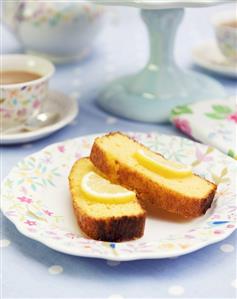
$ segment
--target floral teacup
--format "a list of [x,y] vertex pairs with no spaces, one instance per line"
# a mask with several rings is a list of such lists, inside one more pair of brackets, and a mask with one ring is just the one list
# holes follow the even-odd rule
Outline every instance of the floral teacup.
[[[43,102],[47,95],[49,80],[53,74],[55,69],[52,63],[45,59],[39,57],[27,55],[14,55],[5,55],[1,56],[2,68],[0,87],[0,130],[2,131],[25,123],[30,118],[36,115],[40,112]],[[4,76],[8,75],[15,72],[27,74],[37,74],[37,79],[25,82],[18,83],[4,82],[5,80]]]
[[213,19],[213,23],[215,28],[215,32],[218,45],[222,53],[230,62],[237,62],[237,17],[236,12],[230,11],[225,11],[227,12],[222,12],[216,15]]
[[92,1],[86,1],[82,0],[76,1],[42,1],[16,0],[14,1],[3,1],[3,9],[2,20],[11,30],[24,48],[29,53],[35,53],[45,57],[56,63],[64,63],[83,58],[88,55],[93,48],[99,33],[103,27],[104,21],[104,9],[99,5],[93,5]]

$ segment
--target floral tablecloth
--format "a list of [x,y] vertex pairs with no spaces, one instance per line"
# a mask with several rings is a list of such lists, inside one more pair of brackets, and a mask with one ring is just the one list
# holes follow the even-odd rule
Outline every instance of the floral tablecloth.
[[223,100],[215,100],[198,102],[194,104],[190,105],[176,107],[172,112],[171,119],[174,125],[184,133],[189,136],[199,141],[217,148],[237,160],[237,96],[233,96]]

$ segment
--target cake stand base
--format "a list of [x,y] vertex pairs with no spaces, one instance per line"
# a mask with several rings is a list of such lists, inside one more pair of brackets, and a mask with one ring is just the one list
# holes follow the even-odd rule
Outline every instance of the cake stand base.
[[[174,82],[171,78],[169,85],[164,92],[164,85],[159,93],[147,92],[147,89],[138,83],[140,74],[136,76],[124,77],[113,82],[107,87],[99,98],[98,101],[99,106],[104,110],[115,115],[133,120],[148,122],[165,122],[169,120],[170,112],[174,107],[191,103],[197,101],[208,99],[214,99],[225,96],[225,93],[220,85],[213,80],[203,75],[192,72],[180,73],[176,72],[177,80]],[[137,87],[137,92],[131,91],[131,87],[134,82]],[[153,84],[157,89],[161,82],[159,81],[157,85]]]
[[171,110],[176,106],[188,104],[196,101],[212,99],[225,96],[224,88],[214,80],[201,74],[181,70],[175,63],[173,56],[173,50],[176,31],[179,24],[183,16],[184,9],[165,9],[163,10],[141,10],[142,17],[148,29],[150,40],[150,55],[149,62],[140,73],[124,77],[111,82],[102,92],[98,100],[99,106],[110,113],[133,120],[148,122],[163,122],[168,121]]

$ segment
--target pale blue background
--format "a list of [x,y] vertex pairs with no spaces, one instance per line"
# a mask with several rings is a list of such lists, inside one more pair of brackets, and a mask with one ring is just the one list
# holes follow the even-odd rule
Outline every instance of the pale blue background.
[[[44,246],[21,235],[9,221],[2,217],[3,229],[1,239],[7,239],[11,241],[10,246],[2,249],[2,264],[1,283],[3,298],[108,298],[113,295],[117,294],[124,298],[174,298],[168,291],[171,286],[178,285],[184,287],[184,292],[181,298],[236,298],[236,290],[231,284],[236,278],[236,233],[220,243],[213,245],[194,253],[175,259],[153,260],[124,262],[114,267],[109,266],[104,260],[74,257],[58,253]],[[74,123],[47,138],[30,144],[14,146],[5,146],[1,148],[2,156],[2,177],[5,177],[12,167],[22,158],[52,143],[88,134],[115,130],[136,131],[155,131],[170,134],[180,134],[170,125],[143,124],[120,119],[108,118],[110,116],[98,109],[94,103],[98,89],[103,83],[120,74],[126,73],[141,67],[145,63],[147,56],[147,39],[145,29],[135,9],[116,9],[114,13],[110,15],[110,20],[99,38],[95,52],[83,63],[58,66],[56,74],[52,82],[52,87],[67,93],[78,93],[78,99],[82,102],[79,115]],[[190,50],[196,44],[205,39],[212,38],[212,31],[208,18],[216,11],[224,8],[218,8],[188,9],[177,39],[176,55],[178,62],[185,67],[199,69],[191,64]],[[3,31],[3,51],[7,53],[19,51],[19,47],[15,40],[7,31]],[[229,95],[236,92],[236,81],[215,76],[225,87]],[[48,268],[54,264],[63,266],[64,272],[55,276],[48,274]],[[227,253],[220,250],[222,244],[229,244],[234,246],[234,251]]]

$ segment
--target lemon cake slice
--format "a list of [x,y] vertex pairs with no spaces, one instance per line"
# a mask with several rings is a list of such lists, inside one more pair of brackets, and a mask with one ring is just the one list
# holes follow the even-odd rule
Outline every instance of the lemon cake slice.
[[144,232],[145,218],[145,212],[139,203],[134,192],[132,192],[119,185],[112,184],[96,169],[88,158],[83,158],[77,161],[76,161],[71,170],[69,177],[69,183],[73,201],[73,207],[79,226],[85,234],[91,238],[104,241],[117,242],[141,238]]
[[190,167],[166,160],[163,156],[150,150],[129,137],[118,132],[114,132],[102,137],[97,138],[94,142],[90,156],[90,159],[95,166],[112,181],[136,192],[141,204],[146,208],[151,205],[185,217],[196,217],[204,214],[211,205],[216,191],[216,185],[204,179],[197,175],[193,174]]

